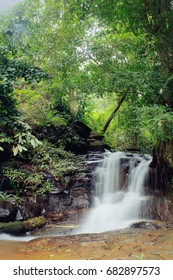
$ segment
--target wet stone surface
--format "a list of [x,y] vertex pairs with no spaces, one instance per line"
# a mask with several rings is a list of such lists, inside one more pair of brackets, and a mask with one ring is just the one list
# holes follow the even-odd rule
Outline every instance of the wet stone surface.
[[[164,224],[160,224],[157,229],[146,229],[142,228],[134,229],[130,228],[126,229],[97,234],[86,234],[63,236],[55,236],[39,237],[28,242],[6,241],[0,241],[0,259],[16,259],[60,260],[104,260],[108,259],[136,260],[143,259],[150,260],[173,260],[173,229]],[[51,232],[49,227],[48,233]],[[58,226],[57,228],[57,234],[58,232]],[[67,228],[63,230],[69,230]],[[62,227],[61,229],[63,233]]]

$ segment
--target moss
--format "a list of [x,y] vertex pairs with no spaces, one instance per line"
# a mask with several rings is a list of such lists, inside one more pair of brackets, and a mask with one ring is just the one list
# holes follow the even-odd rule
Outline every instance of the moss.
[[37,228],[41,228],[42,227],[46,224],[47,220],[42,216],[38,216],[40,217],[36,217],[23,222],[23,223],[25,227],[26,231],[31,231]]
[[0,224],[0,233],[4,233],[16,235],[20,234],[24,234],[26,231],[26,229],[24,223],[20,221],[15,221],[17,222],[1,223]]
[[4,223],[0,223],[0,233],[12,234],[13,235],[18,235],[26,233],[27,231],[31,231],[37,228],[39,228],[43,227],[46,223],[46,219],[42,216],[38,217],[36,217],[28,220],[26,221],[19,221]]

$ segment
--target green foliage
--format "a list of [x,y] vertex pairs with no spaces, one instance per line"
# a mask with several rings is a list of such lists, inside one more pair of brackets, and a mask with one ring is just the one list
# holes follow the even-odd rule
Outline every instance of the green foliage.
[[5,176],[10,180],[14,181],[23,182],[27,175],[24,171],[18,169],[14,169],[14,168],[9,166],[7,167],[3,167],[3,172],[4,176]]
[[[2,167],[2,175],[8,179],[7,184],[7,188],[12,190],[16,192],[16,197],[20,197],[28,190],[33,192],[40,196],[45,197],[46,194],[55,189],[57,182],[61,182],[61,184],[66,185],[66,176],[78,170],[78,164],[74,155],[66,151],[62,148],[57,148],[53,145],[45,141],[43,146],[38,146],[34,149],[30,155],[29,163],[22,164],[20,161],[11,161],[11,163],[5,164]],[[2,199],[11,198],[2,193],[2,194]]]
[[18,103],[18,108],[25,116],[27,122],[32,126],[47,126],[51,124],[57,126],[66,125],[71,116],[70,117],[70,112],[66,106],[66,102],[62,103],[61,99],[54,101],[54,91],[50,85],[50,83],[46,83],[43,81],[37,85],[32,84],[32,88],[30,85],[26,85],[23,79],[18,81],[19,85],[14,91],[16,99]]
[[[149,153],[158,140],[162,140],[171,139],[172,137],[173,120],[173,116],[172,112],[166,111],[168,110],[164,107],[156,105],[154,106],[144,106],[140,107],[138,106],[134,107],[134,106],[128,107],[130,106],[125,106],[119,115],[119,123],[118,125],[120,130],[119,133],[119,137],[124,137],[125,146],[137,147]],[[167,132],[165,127],[165,126],[167,127]],[[124,141],[119,141],[122,142]]]
[[26,231],[26,229],[24,223],[21,221],[14,221],[16,222],[0,223],[0,231],[1,233],[5,233],[9,234],[16,235],[24,234]]
[[[6,136],[6,134],[2,133],[0,135],[0,143],[12,143],[13,141],[11,138]],[[4,151],[4,149],[1,145],[0,147],[0,151]]]
[[34,190],[32,191],[37,190],[37,188],[41,186],[43,181],[43,175],[38,173],[32,173],[30,174],[29,174],[25,180],[24,179],[23,186],[26,188]]
[[[17,103],[14,94],[14,88],[17,84],[18,78],[23,78],[26,84],[30,84],[34,82],[40,82],[42,78],[47,78],[47,73],[43,71],[40,67],[30,64],[28,60],[22,56],[21,50],[17,41],[14,41],[15,32],[17,32],[17,27],[20,21],[19,17],[14,17],[13,20],[8,19],[4,18],[4,23],[1,18],[2,24],[0,30],[0,51],[1,49],[0,58],[0,140],[1,144],[0,149],[2,151],[6,151],[12,149],[14,156],[23,152],[23,151],[27,151],[29,145],[34,148],[36,145],[41,144],[31,132],[31,128],[27,124],[23,122],[23,119],[17,107]],[[21,40],[24,37],[20,34]],[[19,39],[17,36],[17,40]]]
[[2,169],[3,176],[5,176],[8,180],[8,186],[14,190],[16,190],[16,193],[19,193],[22,188],[23,183],[26,178],[28,174],[23,170],[18,169],[20,168],[16,168],[8,164],[7,166],[3,166]]
[[54,190],[54,189],[53,185],[49,182],[45,182],[41,185],[43,186],[41,187],[37,190],[37,194],[41,196],[43,196],[47,193],[48,193],[53,190]]
[[8,194],[4,192],[0,191],[0,201],[12,201],[19,202],[20,200],[19,196],[11,194]]
[[163,141],[172,139],[173,131],[173,113],[172,111],[167,109],[166,107],[162,106],[154,105],[156,106],[145,108],[145,107],[140,110],[143,118],[141,118],[144,125],[147,126],[147,125],[151,127],[151,133],[154,137],[155,139]]
[[23,122],[20,120],[18,120],[18,125],[20,124],[22,128],[22,130],[20,127],[19,133],[15,134],[14,139],[14,144],[12,149],[13,151],[14,156],[15,156],[19,153],[22,153],[23,151],[27,151],[27,148],[29,145],[35,148],[39,145],[43,145],[42,144],[31,132],[31,127],[27,124]]
[[[20,191],[27,189],[32,190],[40,195],[44,195],[53,188],[54,182],[46,180],[43,175],[47,174],[56,181],[60,180],[65,182],[66,175],[73,173],[78,167],[75,156],[63,150],[68,144],[79,143],[81,140],[68,125],[77,119],[87,124],[95,131],[100,133],[114,110],[125,93],[127,94],[105,133],[105,140],[113,149],[123,149],[129,147],[136,147],[149,153],[157,141],[168,141],[172,139],[173,131],[173,90],[172,21],[173,9],[170,1],[144,1],[96,0],[92,1],[74,0],[62,1],[48,0],[44,1],[36,0],[28,0],[20,3],[11,13],[0,19],[0,155],[14,154],[16,161],[23,160],[28,167],[15,164],[3,168],[4,175],[8,178],[10,186]],[[52,132],[46,128],[58,129],[51,140]],[[34,130],[40,139],[47,138],[42,143],[34,136]]]
[[[0,149],[2,151],[4,151],[4,147],[11,147],[12,145],[13,154],[16,155],[22,152],[22,151],[26,151],[27,149],[25,144],[29,144],[30,143],[33,147],[41,143],[31,134],[31,127],[29,127],[26,123],[22,121],[22,119],[19,115],[19,113],[16,108],[16,103],[14,98],[12,94],[12,88],[13,78],[7,77],[5,72],[4,74],[2,70],[0,74],[2,80],[0,87],[0,98],[1,96],[0,103],[0,144],[1,142]],[[13,68],[13,72],[17,71]],[[14,72],[13,75],[15,76]]]
[[[1,128],[2,133],[0,135],[0,142],[2,146],[0,146],[0,150],[4,152],[4,146],[5,148],[10,146],[12,146],[12,151],[14,156],[15,156],[22,153],[23,152],[28,150],[28,148],[34,148],[39,145],[43,145],[42,144],[31,132],[32,128],[25,122],[23,121],[21,117],[13,117],[13,122],[7,118],[6,125],[2,125]],[[6,129],[9,128],[5,132],[5,127]]]
[[[172,71],[173,67],[172,58],[171,22],[172,10],[170,5],[163,6],[163,1],[145,1],[139,0],[117,1],[76,1],[72,0],[66,1],[47,0],[42,3],[38,0],[23,1],[10,15],[1,20],[1,26],[0,85],[0,92],[1,96],[0,109],[2,115],[0,133],[0,150],[12,148],[14,155],[19,155],[23,152],[28,152],[28,148],[38,148],[36,153],[43,169],[47,169],[48,160],[52,166],[56,165],[50,147],[50,155],[41,145],[39,154],[39,142],[32,134],[32,129],[26,127],[28,122],[31,126],[68,125],[74,118],[83,121],[99,133],[107,120],[123,95],[127,92],[127,97],[115,116],[105,136],[106,141],[114,148],[121,148],[134,145],[149,150],[156,141],[162,139],[170,139],[172,132]],[[64,139],[59,139],[56,143],[65,145],[66,141],[80,141],[75,135],[72,140],[70,128],[66,128]],[[20,124],[21,112],[25,117],[25,124]],[[48,76],[52,78],[45,82],[44,79]],[[37,161],[35,155],[33,161]]]
[[4,166],[2,170],[5,177],[8,178],[8,185],[13,189],[20,192],[21,191],[28,189],[35,191],[36,191],[41,187],[43,188],[45,183],[43,175],[40,173],[39,173],[32,171],[27,170],[27,168],[19,169],[12,165],[13,166]]
[[57,148],[53,145],[46,141],[45,140],[43,146],[38,146],[34,151],[34,152],[31,156],[31,162],[35,165],[37,165],[38,170],[42,172],[47,172],[52,175],[57,179],[62,179],[64,175],[70,172],[73,172],[77,167],[77,163],[75,162],[75,158],[73,154],[64,150],[63,148]]

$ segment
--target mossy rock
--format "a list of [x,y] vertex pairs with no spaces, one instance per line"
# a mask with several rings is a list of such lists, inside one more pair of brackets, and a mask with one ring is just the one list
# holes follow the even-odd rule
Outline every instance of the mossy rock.
[[107,149],[110,149],[110,147],[106,144],[103,142],[99,140],[95,140],[95,139],[90,142],[89,150],[92,151],[97,151],[104,152],[106,148]]
[[26,230],[24,223],[20,221],[14,221],[16,222],[0,223],[0,233],[4,233],[16,235],[23,234],[27,231]]
[[42,216],[38,217],[36,217],[28,220],[26,221],[19,221],[3,223],[0,223],[0,233],[3,233],[15,235],[25,234],[27,231],[31,231],[35,229],[43,227],[46,223],[47,222],[45,218]]
[[40,217],[31,218],[33,219],[28,219],[28,220],[23,222],[23,223],[25,227],[26,231],[31,231],[37,228],[40,228],[46,225],[47,220],[42,216],[38,216]]

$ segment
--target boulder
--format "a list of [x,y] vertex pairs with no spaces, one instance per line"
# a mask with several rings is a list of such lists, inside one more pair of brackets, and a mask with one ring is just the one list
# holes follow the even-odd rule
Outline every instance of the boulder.
[[0,201],[0,222],[6,222],[15,221],[18,210],[17,206],[13,202],[9,201]]
[[38,217],[36,217],[32,219],[26,220],[28,221],[17,221],[5,223],[0,223],[0,233],[3,233],[15,235],[19,235],[24,234],[29,231],[40,228],[46,225],[47,220],[42,216]]
[[[90,178],[84,177],[86,178],[81,178],[81,180],[76,181],[76,183],[73,184],[75,185],[71,188],[70,195],[72,198],[72,205],[76,210],[80,210],[89,208],[89,207],[91,203],[92,190],[91,186],[92,186]],[[77,182],[78,182],[79,185],[77,185]]]
[[45,210],[45,217],[53,222],[55,222],[66,221],[68,218],[68,209],[72,207],[70,207],[71,201],[71,199],[68,194],[67,194],[63,192],[54,192],[49,194],[48,204]]
[[152,229],[150,230],[155,229],[153,230],[158,229],[158,226],[156,222],[152,222],[143,221],[139,222],[138,222],[131,225],[131,228],[137,229],[141,228],[146,229]]
[[92,151],[97,152],[95,151],[104,152],[106,148],[107,149],[109,150],[110,148],[108,145],[103,142],[104,136],[101,134],[96,133],[92,131],[90,134],[89,139],[88,137],[89,145],[89,151]]
[[72,126],[73,129],[78,135],[86,140],[87,140],[90,135],[91,131],[91,128],[90,128],[85,124],[79,121],[77,121],[73,123]]
[[26,219],[33,218],[41,215],[42,213],[43,207],[44,209],[44,204],[41,200],[41,198],[39,201],[39,196],[37,194],[33,193],[32,193],[29,195],[26,194],[25,198],[24,196],[24,202],[22,210],[22,213],[21,213],[25,220]]
[[37,217],[34,218],[30,219],[29,219],[23,222],[26,231],[32,231],[32,230],[40,228],[46,225],[47,221],[45,217],[41,216]]
[[71,137],[71,139],[67,140],[65,144],[65,149],[68,151],[75,153],[76,155],[80,155],[85,154],[88,152],[89,148],[89,143],[84,139],[80,137],[76,134],[74,133]]

